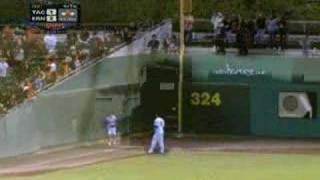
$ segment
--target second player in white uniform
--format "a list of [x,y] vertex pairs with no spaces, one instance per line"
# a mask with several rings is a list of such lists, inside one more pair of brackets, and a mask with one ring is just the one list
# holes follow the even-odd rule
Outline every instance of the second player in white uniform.
[[150,154],[154,153],[155,148],[159,145],[161,155],[162,153],[163,155],[165,151],[164,140],[164,135],[165,131],[164,130],[165,126],[165,122],[163,118],[158,116],[157,116],[155,120],[154,121],[154,133],[152,139],[151,145],[148,151],[149,155]]

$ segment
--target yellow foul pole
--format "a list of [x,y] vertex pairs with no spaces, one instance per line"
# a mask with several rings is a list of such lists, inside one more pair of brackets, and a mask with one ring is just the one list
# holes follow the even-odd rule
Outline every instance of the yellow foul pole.
[[181,136],[182,136],[183,130],[182,128],[183,124],[183,83],[184,65],[184,55],[185,51],[184,36],[184,0],[180,0],[180,45],[179,64],[179,78],[178,97],[178,135]]

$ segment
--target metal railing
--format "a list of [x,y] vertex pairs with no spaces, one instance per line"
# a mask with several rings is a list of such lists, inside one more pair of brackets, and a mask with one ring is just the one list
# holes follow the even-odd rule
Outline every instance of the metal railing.
[[[302,20],[289,20],[288,23],[288,30],[289,34],[304,34],[308,33],[311,34],[315,34],[320,35],[320,21]],[[204,28],[201,30],[206,30],[206,32],[211,32],[212,30],[211,20],[210,19],[202,18],[195,18],[195,25],[194,29],[197,29],[197,26],[199,23],[206,24],[205,27],[211,27],[209,28]]]

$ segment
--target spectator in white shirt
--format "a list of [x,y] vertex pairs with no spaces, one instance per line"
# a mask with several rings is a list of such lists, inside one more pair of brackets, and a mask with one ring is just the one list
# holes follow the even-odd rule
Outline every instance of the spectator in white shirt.
[[53,60],[49,65],[50,69],[50,73],[56,73],[57,69],[57,66],[55,62]]
[[1,58],[3,59],[0,59],[0,78],[3,78],[7,77],[7,74],[9,66],[7,62],[6,63],[5,59]]
[[52,34],[47,34],[44,36],[44,40],[45,46],[48,51],[49,52],[51,53],[55,51],[57,44],[57,39],[56,35],[51,33]]
[[50,58],[48,64],[49,71],[48,74],[49,81],[55,82],[57,78],[57,65],[55,61],[54,62],[53,58]]
[[224,18],[222,13],[218,12],[217,15],[213,15],[211,21],[213,25],[214,35],[220,34],[221,30],[221,29],[223,26],[223,22]]
[[78,57],[77,57],[75,61],[74,62],[74,66],[76,70],[80,69],[81,67],[81,62]]

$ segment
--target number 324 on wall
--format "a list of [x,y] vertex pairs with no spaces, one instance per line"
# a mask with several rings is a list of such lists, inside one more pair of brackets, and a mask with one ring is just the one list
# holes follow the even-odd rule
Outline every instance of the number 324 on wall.
[[193,92],[191,95],[191,105],[196,106],[214,106],[218,107],[221,106],[222,103],[220,93],[217,93],[211,94],[207,92],[203,92],[201,93],[197,92]]

